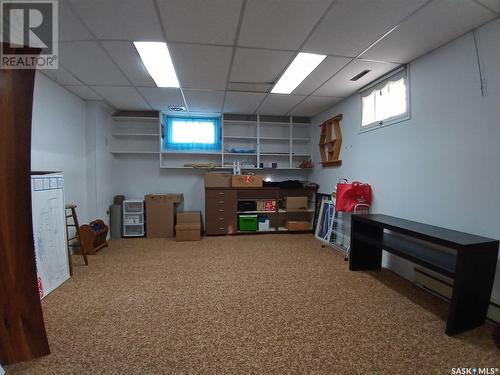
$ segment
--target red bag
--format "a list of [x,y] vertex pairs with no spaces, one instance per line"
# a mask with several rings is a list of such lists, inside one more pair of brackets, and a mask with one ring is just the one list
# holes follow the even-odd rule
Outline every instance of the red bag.
[[351,212],[357,204],[361,203],[370,205],[372,201],[372,197],[371,186],[367,184],[356,181],[350,183],[337,183],[336,200],[336,205],[335,207],[336,211],[340,211]]

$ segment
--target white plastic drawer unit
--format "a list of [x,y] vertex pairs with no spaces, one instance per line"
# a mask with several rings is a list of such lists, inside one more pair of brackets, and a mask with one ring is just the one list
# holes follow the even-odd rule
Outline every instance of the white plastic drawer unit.
[[134,224],[125,224],[123,233],[124,237],[137,237],[144,236],[144,227],[142,224],[138,225]]
[[141,200],[127,200],[123,201],[123,212],[126,213],[142,213],[143,211],[143,201]]
[[143,219],[143,214],[129,214],[125,213],[124,215],[123,222],[125,224],[141,224],[144,222]]
[[137,237],[144,236],[145,233],[144,228],[144,204],[143,200],[124,200],[123,203],[123,237]]

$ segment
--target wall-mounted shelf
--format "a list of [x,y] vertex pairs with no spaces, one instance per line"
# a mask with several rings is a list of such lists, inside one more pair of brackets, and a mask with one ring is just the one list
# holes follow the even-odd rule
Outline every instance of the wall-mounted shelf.
[[109,152],[113,154],[159,154],[159,151],[141,151],[123,150],[113,150]]
[[159,121],[158,112],[119,112],[111,117],[115,120],[111,123],[110,140],[110,149],[112,154],[159,154],[160,147],[159,143],[160,135]]
[[[310,133],[310,119],[276,116],[244,115],[222,115],[221,152],[203,151],[162,150],[164,129],[162,123],[163,116],[147,112],[121,112],[114,115],[109,135],[110,145],[110,152],[115,155],[159,155],[161,169],[218,169],[231,170],[234,161],[248,165],[240,167],[244,170],[289,171],[310,171],[310,168],[299,168],[301,161],[310,158],[311,151]],[[236,150],[255,149],[255,152],[244,153],[224,151],[235,148]],[[270,168],[271,161],[277,163],[277,168]],[[216,167],[206,167],[202,165],[219,165]],[[191,167],[190,165],[201,165],[201,167]],[[259,168],[262,162],[266,167]]]
[[340,166],[342,162],[339,158],[342,142],[342,136],[340,126],[340,122],[343,117],[342,113],[336,116],[327,120],[320,125],[321,129],[319,144],[322,167],[335,166]]
[[221,152],[200,151],[166,151],[164,150],[160,153],[164,154],[179,155],[203,155],[220,156]]
[[154,134],[140,133],[112,133],[112,136],[117,137],[157,137],[155,138],[159,137],[159,135],[158,133]]

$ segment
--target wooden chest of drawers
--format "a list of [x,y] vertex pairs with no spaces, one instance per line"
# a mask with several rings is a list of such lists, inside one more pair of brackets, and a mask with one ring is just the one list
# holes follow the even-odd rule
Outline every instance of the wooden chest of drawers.
[[206,232],[207,235],[217,235],[232,234],[237,232],[237,191],[229,189],[205,190],[205,210]]

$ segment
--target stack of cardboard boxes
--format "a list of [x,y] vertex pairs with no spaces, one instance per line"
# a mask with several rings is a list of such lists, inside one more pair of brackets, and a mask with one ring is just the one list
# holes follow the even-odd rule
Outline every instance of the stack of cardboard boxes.
[[176,241],[200,241],[201,225],[201,214],[198,210],[194,212],[183,212],[177,214],[177,223],[175,227],[176,237]]

